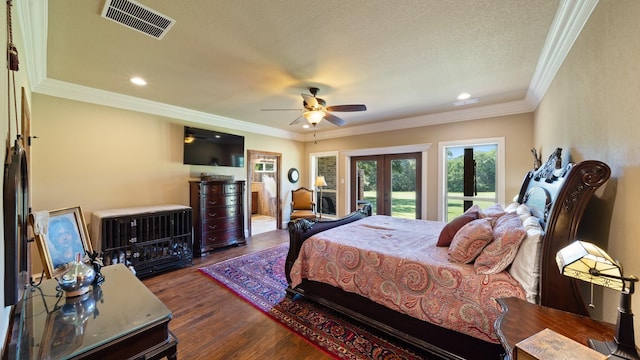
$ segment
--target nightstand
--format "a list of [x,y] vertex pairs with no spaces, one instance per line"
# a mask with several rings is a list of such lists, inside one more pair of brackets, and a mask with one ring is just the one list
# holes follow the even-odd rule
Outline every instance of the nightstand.
[[515,344],[546,328],[550,329],[588,347],[588,339],[594,339],[604,341],[609,341],[613,338],[616,325],[594,320],[588,317],[575,314],[530,303],[517,298],[503,298],[497,300],[502,308],[502,313],[496,321],[495,327],[499,339],[507,354],[507,359],[512,359]]

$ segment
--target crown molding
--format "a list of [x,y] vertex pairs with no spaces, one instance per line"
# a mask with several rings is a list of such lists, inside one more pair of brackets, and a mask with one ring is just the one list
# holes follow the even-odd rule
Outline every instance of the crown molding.
[[302,135],[288,131],[253,123],[229,118],[148,100],[106,91],[52,79],[46,79],[40,83],[34,91],[41,94],[101,105],[182,120],[210,126],[213,125],[230,129],[300,141],[304,141]]
[[47,76],[46,61],[47,50],[48,12],[48,0],[25,0],[23,1],[15,1],[16,7],[16,15],[19,21],[19,26],[22,34],[24,51],[24,55],[21,60],[26,62],[27,74],[31,89],[44,80]]
[[517,114],[531,112],[536,109],[524,100],[517,100],[517,101],[458,110],[414,117],[403,119],[394,120],[331,130],[305,135],[305,141],[312,141],[358,135],[420,127],[464,121],[473,120]]
[[46,66],[48,17],[48,0],[27,0],[18,2],[17,12],[23,36],[29,80],[33,92],[81,101],[190,121],[207,125],[215,124],[227,128],[300,141],[310,141],[388,131],[523,113],[534,111],[546,92],[556,74],[597,4],[599,0],[561,0],[542,50],[525,98],[521,100],[501,104],[484,106],[357,126],[313,133],[302,134],[197,111],[73,84],[47,78]]
[[525,99],[529,103],[536,109],[569,52],[599,1],[600,0],[585,0],[581,1],[563,0],[559,5],[556,15],[551,26],[541,53]]

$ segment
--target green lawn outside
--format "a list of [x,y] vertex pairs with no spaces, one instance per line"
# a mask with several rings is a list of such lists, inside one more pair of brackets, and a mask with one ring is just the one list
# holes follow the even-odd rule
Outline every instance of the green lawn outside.
[[[415,192],[393,192],[392,207],[392,214],[394,217],[407,218],[415,218]],[[448,221],[460,215],[464,212],[463,207],[463,201],[459,200],[451,200],[448,205]],[[370,202],[375,214],[376,202],[376,191],[364,191],[364,200]],[[494,201],[475,201],[474,204],[478,204],[482,208],[488,207],[494,204]],[[478,193],[478,197],[495,197],[494,191],[489,193]],[[453,195],[458,195],[462,196],[462,193],[450,193]]]

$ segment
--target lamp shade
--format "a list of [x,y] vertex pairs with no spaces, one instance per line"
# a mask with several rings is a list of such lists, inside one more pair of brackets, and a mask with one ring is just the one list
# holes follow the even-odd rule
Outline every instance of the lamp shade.
[[591,243],[580,241],[576,241],[557,252],[556,257],[556,261],[561,273],[566,276],[575,278],[584,281],[605,287],[622,291],[624,287],[622,272],[620,265],[603,250]]
[[315,125],[319,123],[323,118],[325,114],[323,111],[318,110],[314,110],[312,111],[307,111],[303,113],[303,115],[307,120],[307,121],[313,125]]
[[327,186],[327,184],[324,176],[317,176],[315,182],[315,186],[320,187]]

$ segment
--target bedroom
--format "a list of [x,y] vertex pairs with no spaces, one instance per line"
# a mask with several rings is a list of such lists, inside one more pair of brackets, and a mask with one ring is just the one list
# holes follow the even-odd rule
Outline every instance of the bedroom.
[[[545,158],[554,147],[563,147],[573,160],[600,159],[612,168],[612,179],[600,196],[603,206],[611,215],[611,226],[601,229],[609,253],[619,258],[628,274],[640,274],[640,268],[633,261],[640,248],[634,238],[640,231],[640,226],[634,218],[634,205],[640,198],[640,190],[633,187],[640,179],[638,145],[640,106],[635,99],[640,83],[640,69],[636,59],[640,46],[637,36],[639,28],[634,20],[640,15],[639,5],[634,1],[609,1],[599,2],[535,112],[521,115],[449,125],[438,125],[423,129],[423,134],[411,130],[399,131],[395,137],[372,134],[348,138],[349,146],[368,148],[372,144],[392,146],[414,143],[431,143],[454,138],[453,133],[461,128],[471,137],[496,136],[494,129],[502,129],[507,139],[507,193],[513,193],[529,163],[529,148],[540,148]],[[175,159],[180,157],[180,148],[165,146],[169,139],[179,139],[180,128],[161,116],[150,115],[31,93],[30,100],[35,146],[47,151],[33,151],[33,208],[46,209],[82,204],[85,213],[104,208],[156,203],[185,202],[188,190],[185,183],[191,175]],[[288,153],[282,168],[297,167],[303,170],[310,153],[346,148],[347,139],[327,139],[316,144],[247,134],[250,146],[260,141],[261,149]],[[604,291],[596,315],[611,322],[615,320],[615,307],[619,298],[615,293]],[[131,161],[131,149],[125,145],[141,142],[144,146],[142,153],[147,161],[143,165]],[[119,174],[130,174],[127,183],[119,183]],[[429,203],[427,214],[435,214],[436,204]],[[18,72],[24,86],[28,86],[25,72]],[[101,197],[106,193],[118,193],[117,197]],[[637,309],[640,304],[636,298],[633,306]],[[59,193],[64,193],[64,202],[59,199]],[[302,182],[309,182],[303,172]],[[28,69],[26,61],[21,68]],[[241,178],[243,172],[234,174]]]

